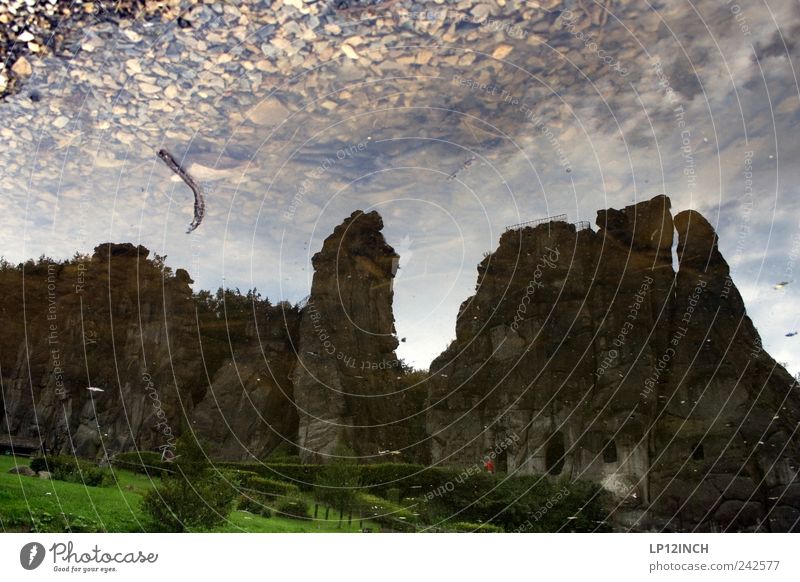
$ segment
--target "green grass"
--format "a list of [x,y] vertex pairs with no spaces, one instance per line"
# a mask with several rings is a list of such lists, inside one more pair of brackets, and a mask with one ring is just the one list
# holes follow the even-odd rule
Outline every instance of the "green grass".
[[100,531],[121,532],[142,531],[144,517],[139,509],[141,492],[150,486],[146,477],[133,474],[121,475],[119,485],[107,487],[88,487],[81,484],[23,476],[7,473],[15,464],[28,465],[29,459],[20,457],[17,464],[12,456],[0,456],[0,524],[4,531]]
[[[214,531],[241,531],[265,533],[352,533],[361,531],[359,527],[359,521],[354,517],[351,525],[347,524],[346,514],[339,528],[338,524],[338,514],[331,510],[327,523],[322,519],[312,520],[293,519],[275,515],[270,518],[264,518],[241,511],[234,511],[230,517],[230,523],[226,526]],[[381,526],[365,520],[363,523],[364,527],[369,527],[375,532]],[[324,518],[324,509],[321,508],[320,513]]]
[[[118,484],[106,487],[89,487],[81,484],[23,476],[7,473],[16,464],[28,466],[30,459],[22,457],[16,463],[12,456],[0,456],[0,528],[4,531],[76,532],[80,531],[137,532],[146,531],[146,519],[140,509],[142,495],[156,484],[158,480],[151,481],[147,476],[123,470],[114,469]],[[338,512],[330,511],[329,520],[294,519],[276,515],[266,518],[243,511],[233,511],[227,523],[212,531],[223,532],[297,533],[306,532],[359,532],[359,520],[354,517],[352,524],[348,525],[346,517],[339,526]],[[376,531],[381,527],[377,524],[365,521],[364,526]],[[320,507],[320,517],[324,517],[324,507]]]

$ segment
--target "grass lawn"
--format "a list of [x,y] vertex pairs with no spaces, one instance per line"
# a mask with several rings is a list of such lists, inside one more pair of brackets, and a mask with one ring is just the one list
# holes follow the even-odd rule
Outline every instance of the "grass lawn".
[[[155,484],[147,476],[115,468],[117,484],[105,487],[89,487],[81,484],[16,475],[7,472],[16,464],[28,466],[30,459],[23,457],[16,462],[12,456],[0,456],[0,526],[3,531],[36,531],[51,532],[74,531],[142,532],[146,530],[146,520],[140,509],[141,496]],[[220,532],[253,532],[276,533],[313,532],[359,532],[359,522],[355,517],[348,527],[346,517],[338,528],[338,513],[330,511],[329,521],[294,519],[276,515],[268,519],[242,511],[233,511],[226,524],[214,530]],[[365,521],[364,526],[378,532],[379,525]],[[324,517],[324,508],[320,507],[320,515]]]
[[[337,527],[338,521],[338,512],[336,513],[337,519],[332,519],[335,512],[331,511],[328,523],[321,519],[314,520],[293,519],[274,515],[270,518],[264,518],[242,511],[234,511],[229,518],[230,524],[214,531],[241,531],[267,533],[300,533],[304,532],[337,533],[360,532],[359,522],[354,516],[352,524],[348,526],[346,516],[341,523],[341,527]],[[380,526],[365,520],[363,525],[370,528],[377,532]],[[320,512],[324,515],[324,511]]]
[[[12,456],[0,456],[0,524],[4,531],[100,531],[121,532],[142,531],[143,516],[139,509],[140,492],[149,487],[148,478],[133,474],[120,475],[120,484],[109,487],[90,487],[79,484],[23,476],[7,473],[16,464]],[[19,458],[18,465],[28,465],[29,458]]]

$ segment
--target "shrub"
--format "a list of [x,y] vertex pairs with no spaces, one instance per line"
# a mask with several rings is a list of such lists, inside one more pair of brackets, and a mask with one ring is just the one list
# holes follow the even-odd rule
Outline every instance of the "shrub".
[[34,472],[38,473],[42,471],[48,471],[47,463],[45,457],[33,457],[30,463],[30,467]]
[[267,518],[272,517],[272,510],[266,505],[271,501],[263,496],[255,495],[243,495],[239,498],[238,509],[244,511]]
[[474,533],[502,533],[503,529],[497,526],[487,523],[456,522],[448,525],[453,530],[457,532]]
[[112,460],[112,465],[116,466],[123,469],[152,477],[162,477],[168,473],[172,466],[172,462],[163,461],[160,453],[153,451],[135,451],[116,454]]
[[36,471],[43,470],[49,471],[53,479],[83,484],[89,486],[105,486],[114,483],[114,477],[110,470],[102,468],[91,462],[67,456],[45,456],[34,459],[31,468]]
[[142,509],[150,518],[155,529],[159,531],[170,531],[179,532],[188,530],[207,529],[224,523],[233,508],[235,497],[235,490],[218,475],[210,475],[191,480],[183,477],[166,477],[158,487],[150,490],[145,494],[142,503]]
[[252,476],[248,475],[243,476],[239,475],[242,488],[253,490],[254,492],[273,497],[290,496],[297,496],[300,492],[298,487],[289,483],[267,479],[256,475]]
[[355,464],[347,457],[352,456],[353,452],[345,447],[341,446],[336,449],[337,458],[318,472],[314,490],[314,498],[320,502],[331,506],[341,513],[353,507],[359,487],[362,467]]
[[161,531],[177,531],[209,529],[224,523],[233,508],[237,493],[236,488],[230,484],[225,476],[211,467],[201,447],[189,430],[185,432],[178,440],[176,447],[177,459],[173,464],[176,472],[163,478],[160,485],[146,493],[142,502],[142,509],[149,516],[154,528]]
[[415,531],[416,527],[417,516],[408,509],[399,504],[371,494],[358,493],[355,507],[360,516],[364,518],[378,523],[390,529],[398,531]]
[[308,503],[302,497],[296,496],[297,497],[283,498],[276,503],[275,512],[279,515],[287,517],[305,519],[310,518],[310,509]]
[[296,463],[272,463],[266,464],[231,462],[217,463],[217,466],[241,472],[252,472],[269,479],[276,481],[288,482],[296,486],[301,490],[308,491],[312,489],[316,480],[317,473],[322,469],[322,465],[307,465]]

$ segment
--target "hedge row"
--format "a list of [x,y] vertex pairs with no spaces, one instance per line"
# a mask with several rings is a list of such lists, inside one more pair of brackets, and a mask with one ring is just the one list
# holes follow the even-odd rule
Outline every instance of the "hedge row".
[[295,496],[297,497],[282,498],[278,500],[275,506],[274,512],[280,516],[301,519],[310,519],[310,507],[307,501],[303,497]]
[[242,462],[222,462],[214,465],[218,468],[228,469],[238,473],[254,473],[269,480],[285,482],[293,485],[304,491],[308,491],[312,489],[322,465],[284,464],[279,463],[271,464],[265,464]]
[[[450,468],[426,467],[422,465],[395,463],[381,463],[358,465],[360,487],[370,493],[381,494],[391,490],[398,490],[401,497],[417,497],[435,489],[449,481],[453,481],[463,472],[459,469]],[[268,479],[292,483],[300,489],[306,491],[312,490],[324,465],[278,463],[268,463],[264,464],[224,462],[216,465],[219,467],[256,473]]]
[[404,532],[411,531],[415,531],[417,519],[413,512],[399,504],[377,496],[362,493],[356,496],[355,505],[355,509],[361,517],[378,523],[382,526],[392,530]]
[[242,489],[273,497],[286,497],[298,495],[300,491],[298,487],[290,483],[263,478],[252,472],[248,472],[239,475],[239,483]]
[[272,511],[268,505],[273,501],[260,495],[249,494],[240,496],[238,503],[238,509],[244,511],[257,515],[268,518],[272,516]]
[[101,468],[92,462],[67,456],[48,456],[33,457],[30,464],[33,471],[48,471],[53,479],[84,484],[88,486],[106,486],[115,483],[111,470]]
[[457,522],[456,523],[448,524],[448,528],[449,528],[456,532],[469,533],[502,533],[504,530],[500,527],[487,523]]
[[153,478],[163,477],[174,469],[173,463],[162,461],[160,453],[152,451],[140,451],[134,452],[119,453],[115,455],[111,462],[116,467],[138,473],[147,475]]
[[[395,463],[359,464],[360,486],[371,493],[380,494],[393,489],[398,490],[401,497],[415,497],[433,490],[445,483],[453,480],[462,472],[458,469],[427,467],[422,465]],[[215,468],[232,470],[236,474],[254,474],[274,482],[283,482],[291,484],[303,491],[309,491],[313,489],[323,465],[288,463],[219,462],[214,464]],[[156,477],[172,469],[172,464],[161,460],[159,453],[149,451],[118,453],[112,461],[115,466]]]

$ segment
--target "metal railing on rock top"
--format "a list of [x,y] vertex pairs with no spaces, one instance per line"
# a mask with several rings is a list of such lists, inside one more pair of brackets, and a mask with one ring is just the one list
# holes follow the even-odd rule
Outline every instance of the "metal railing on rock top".
[[560,214],[558,215],[550,216],[517,224],[508,226],[506,227],[506,231],[511,230],[532,226],[536,226],[547,223],[552,222],[567,222],[567,214]]

